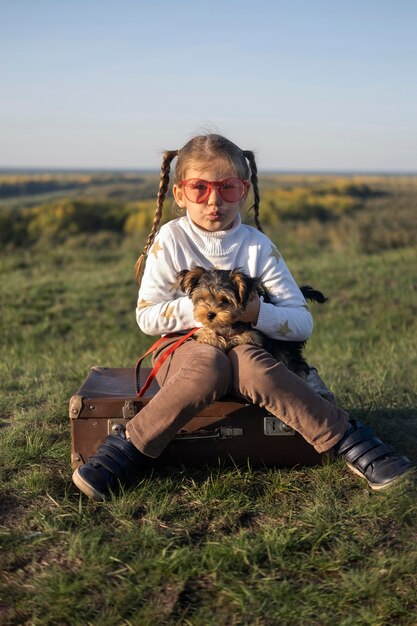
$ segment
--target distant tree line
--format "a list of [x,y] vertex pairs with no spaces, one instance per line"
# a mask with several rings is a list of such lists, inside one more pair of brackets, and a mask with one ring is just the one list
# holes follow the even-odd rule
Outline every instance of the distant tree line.
[[[350,247],[369,252],[381,249],[414,245],[416,237],[417,205],[417,181],[404,187],[392,183],[383,185],[337,177],[324,180],[315,178],[310,181],[295,179],[269,180],[261,188],[261,222],[268,234],[273,237],[275,233],[296,245],[312,245],[336,249]],[[10,249],[45,243],[49,245],[59,244],[87,234],[91,241],[94,234],[106,232],[109,236],[143,238],[149,232],[154,217],[155,199],[142,199],[135,202],[126,202],[111,195],[107,198],[65,197],[31,206],[25,204],[14,206],[0,205],[0,243]],[[173,199],[167,197],[162,223],[176,216]],[[252,216],[250,211],[242,217],[248,223],[252,223]],[[78,180],[78,184],[90,184],[93,179],[87,177],[84,181]],[[151,193],[149,180],[146,180],[146,194]],[[46,180],[44,185],[51,185],[54,181]],[[23,182],[30,189],[30,180]],[[65,184],[58,179],[57,184]],[[39,180],[35,184],[44,184]]]

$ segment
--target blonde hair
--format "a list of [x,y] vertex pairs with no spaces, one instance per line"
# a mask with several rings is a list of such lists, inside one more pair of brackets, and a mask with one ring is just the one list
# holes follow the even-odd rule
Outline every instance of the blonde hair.
[[197,135],[186,143],[184,147],[179,150],[163,152],[159,187],[157,195],[157,204],[151,229],[146,241],[144,248],[135,265],[136,280],[140,282],[146,257],[154,241],[162,215],[164,201],[169,187],[171,163],[177,156],[177,161],[173,177],[174,183],[178,183],[185,178],[186,170],[192,165],[204,163],[212,164],[216,160],[231,166],[242,179],[250,179],[254,196],[254,202],[250,209],[254,211],[254,218],[257,229],[262,232],[259,216],[259,210],[260,198],[256,163],[254,153],[247,150],[243,151],[235,144],[223,136],[217,134]]

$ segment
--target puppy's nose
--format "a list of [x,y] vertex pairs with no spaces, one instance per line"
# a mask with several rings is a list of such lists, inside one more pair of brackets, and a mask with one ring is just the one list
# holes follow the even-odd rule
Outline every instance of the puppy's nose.
[[207,318],[210,320],[214,319],[216,317],[216,313],[212,311],[209,311],[207,314]]

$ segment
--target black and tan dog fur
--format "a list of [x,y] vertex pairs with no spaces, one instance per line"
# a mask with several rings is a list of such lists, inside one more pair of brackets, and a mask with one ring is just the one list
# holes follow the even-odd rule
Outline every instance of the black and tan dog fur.
[[[244,344],[254,344],[265,348],[278,360],[283,362],[290,370],[304,377],[309,373],[309,367],[303,356],[304,341],[283,341],[272,339],[252,328],[250,324],[240,322],[239,318],[248,303],[255,294],[262,295],[265,301],[269,301],[268,292],[260,281],[247,275],[238,268],[231,271],[214,269],[207,270],[201,267],[197,267],[191,270],[182,270],[177,275],[179,288],[190,297],[193,303],[195,319],[203,325],[193,336],[197,341],[215,346],[226,352],[237,345]],[[305,298],[319,302],[327,300],[322,293],[315,290],[308,286],[304,286],[300,288]]]

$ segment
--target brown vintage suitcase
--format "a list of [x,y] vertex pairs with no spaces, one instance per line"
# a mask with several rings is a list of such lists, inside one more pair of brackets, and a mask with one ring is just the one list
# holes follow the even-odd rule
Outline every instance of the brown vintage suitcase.
[[[219,464],[247,464],[248,460],[254,466],[292,467],[296,465],[312,465],[322,462],[323,457],[297,433],[263,409],[232,396],[227,396],[207,407],[193,418],[175,437],[155,463],[191,466]],[[155,379],[143,398],[137,398],[135,391],[134,368],[116,368],[92,367],[85,381],[70,401],[69,411],[71,424],[72,445],[71,460],[74,469],[86,462],[109,434],[117,434],[136,413],[149,401],[159,388]],[[140,375],[140,385],[144,383],[151,369],[142,368]]]

